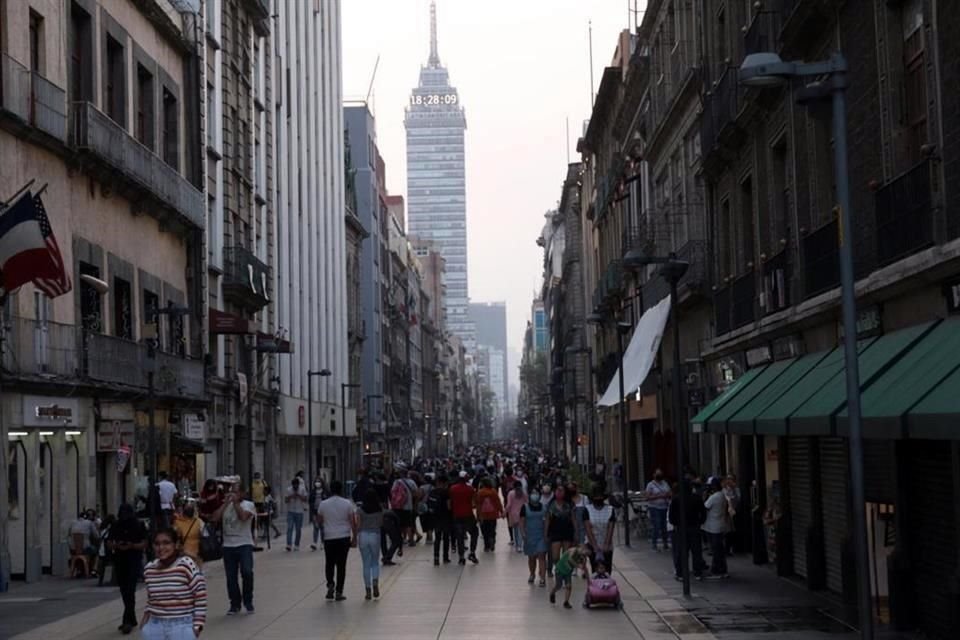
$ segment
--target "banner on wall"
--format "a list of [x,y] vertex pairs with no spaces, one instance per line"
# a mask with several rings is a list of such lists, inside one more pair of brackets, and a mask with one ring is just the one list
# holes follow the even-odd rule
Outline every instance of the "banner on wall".
[[131,450],[129,446],[123,445],[116,452],[116,467],[118,473],[122,473],[129,461],[131,454]]

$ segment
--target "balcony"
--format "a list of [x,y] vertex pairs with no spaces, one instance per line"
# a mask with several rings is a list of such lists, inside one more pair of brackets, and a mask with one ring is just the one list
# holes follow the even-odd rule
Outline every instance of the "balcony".
[[152,368],[154,375],[154,391],[159,396],[165,396],[198,399],[204,398],[205,390],[204,366],[202,360],[185,358],[157,351],[151,358],[146,344],[122,338],[89,332],[82,335],[83,358],[82,375],[92,381],[146,390],[149,382],[148,373]]
[[185,226],[200,229],[205,228],[206,208],[203,194],[184,177],[152,151],[137,140],[125,129],[89,102],[76,102],[71,105],[70,137],[69,144],[88,158],[100,170],[101,180],[117,184],[127,197],[139,203],[144,195],[150,199],[149,206],[141,205],[144,210],[156,216],[162,223],[171,219]]
[[6,54],[0,53],[0,78],[2,82],[0,89],[0,105],[3,111],[13,116],[21,126],[31,127],[48,135],[59,142],[65,143],[67,138],[66,96],[65,91],[39,74],[30,70]]
[[724,287],[716,290],[714,294],[715,330],[717,336],[723,335],[731,331],[731,314],[732,308],[731,289],[728,285]]
[[762,281],[762,291],[760,299],[761,314],[767,315],[780,311],[790,306],[790,283],[792,272],[787,249],[785,248],[778,253],[764,262],[761,269]]
[[936,190],[933,182],[934,174],[931,159],[926,159],[910,170],[889,182],[876,192],[875,200],[878,252],[878,258],[881,265],[890,264],[930,246],[934,244],[934,194]]
[[266,306],[271,301],[268,294],[269,268],[251,252],[243,247],[233,246],[224,248],[224,274],[223,287],[224,295],[240,306],[255,312]]
[[57,376],[76,377],[78,373],[77,351],[78,341],[78,334],[75,326],[51,322],[39,322],[33,319],[14,317],[4,325],[3,370],[14,377],[35,375],[50,378]]
[[732,330],[754,322],[756,318],[756,283],[754,271],[750,271],[734,280],[731,287]]
[[[683,302],[685,294],[694,294],[699,292],[706,278],[706,242],[702,240],[690,240],[675,253],[677,258],[688,262],[689,266],[687,270],[678,282],[678,295]],[[644,283],[642,292],[644,308],[650,308],[666,297],[670,295],[670,284],[658,274]]]
[[645,222],[641,222],[638,226],[627,228],[622,237],[622,256],[625,260],[630,252],[635,252],[644,257],[652,257],[656,255],[656,248],[654,239],[650,228]]
[[840,283],[838,234],[839,228],[835,217],[831,222],[808,234],[802,238],[803,272],[804,292],[805,298],[809,298],[837,287]]
[[708,164],[707,169],[712,172],[720,172],[727,165],[718,152],[724,149],[734,149],[744,140],[744,132],[735,124],[740,110],[742,90],[738,83],[737,67],[728,66],[724,68],[722,74],[705,97],[703,111],[701,118],[701,132],[704,162]]
[[624,272],[622,260],[616,259],[609,262],[603,276],[603,287],[605,300],[609,303],[617,301],[622,296],[623,290]]

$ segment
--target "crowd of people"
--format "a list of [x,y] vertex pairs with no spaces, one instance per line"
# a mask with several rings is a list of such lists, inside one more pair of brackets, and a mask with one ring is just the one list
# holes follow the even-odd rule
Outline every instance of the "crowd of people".
[[[318,476],[308,483],[302,471],[290,479],[279,501],[258,472],[247,487],[235,476],[207,480],[198,494],[185,496],[161,473],[153,489],[154,517],[144,521],[128,503],[101,523],[93,512],[83,512],[69,531],[88,553],[100,560],[95,566],[102,579],[105,560],[110,562],[125,605],[120,630],[125,635],[140,624],[144,637],[170,637],[174,631],[199,636],[205,623],[207,587],[203,572],[204,560],[223,558],[230,615],[254,612],[254,555],[257,535],[280,537],[274,518],[282,503],[286,518],[286,553],[299,553],[304,526],[312,527],[309,549],[325,553],[326,599],[337,603],[346,599],[347,565],[351,549],[358,549],[366,600],[381,598],[381,568],[396,565],[406,549],[424,542],[432,551],[434,566],[480,564],[481,556],[501,548],[526,558],[529,585],[547,589],[549,603],[562,594],[562,606],[569,609],[575,576],[608,578],[614,565],[614,532],[625,503],[622,465],[616,460],[609,470],[601,459],[589,473],[524,445],[508,444],[499,447],[470,449],[452,457],[419,459],[387,469],[362,469],[350,486]],[[681,482],[670,484],[659,469],[637,495],[644,506],[633,515],[648,519],[653,550],[672,550],[676,577],[680,579],[684,552],[689,555],[695,577],[729,578],[726,559],[732,551],[735,517],[742,501],[734,476],[701,478],[688,468]],[[136,620],[135,596],[138,579],[146,582],[147,608],[142,620]],[[687,492],[685,550],[680,550],[680,490]],[[508,540],[498,541],[498,524],[505,519]],[[709,568],[704,558],[705,544],[712,560]]]

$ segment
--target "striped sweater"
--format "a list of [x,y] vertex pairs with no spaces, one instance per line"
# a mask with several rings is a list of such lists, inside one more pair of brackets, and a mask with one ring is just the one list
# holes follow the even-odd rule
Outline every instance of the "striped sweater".
[[195,625],[201,625],[205,623],[207,601],[206,584],[205,578],[193,560],[186,556],[181,556],[167,567],[161,566],[157,560],[148,563],[144,570],[144,576],[147,592],[147,602],[145,611],[153,618],[171,618],[191,616]]

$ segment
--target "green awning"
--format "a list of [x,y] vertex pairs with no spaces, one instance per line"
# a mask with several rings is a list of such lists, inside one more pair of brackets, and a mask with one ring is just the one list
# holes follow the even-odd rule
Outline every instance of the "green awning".
[[[816,395],[838,372],[843,370],[843,350],[835,348],[817,361],[797,382],[789,391],[762,411],[755,419],[757,432],[770,435],[781,435],[794,434],[791,415],[808,400]],[[858,346],[860,353],[875,341],[874,337],[860,341]],[[803,358],[811,358],[820,354],[811,354]]]
[[758,432],[757,418],[770,406],[793,389],[804,376],[808,373],[824,358],[831,352],[823,351],[786,361],[789,366],[772,382],[728,420],[727,427],[730,433],[752,434]]
[[[839,368],[831,379],[819,392],[812,396],[790,416],[790,430],[792,435],[832,435],[835,431],[835,418],[846,407],[847,395],[845,372],[842,355],[842,349],[838,349],[841,353]],[[858,362],[861,393],[867,388],[927,333],[936,323],[925,323],[885,335],[877,339],[867,348],[859,350]]]
[[[943,395],[943,383],[960,365],[960,319],[955,318],[939,323],[929,331],[907,352],[863,391],[861,397],[861,408],[864,437],[874,438],[931,437],[917,435],[907,429],[907,413],[913,414],[911,409],[922,404],[931,393],[946,400],[952,400],[954,419],[960,414],[960,395]],[[920,416],[943,416],[949,414],[949,405],[940,405],[938,400],[934,400]],[[847,411],[845,407],[836,419],[838,435],[848,435]],[[956,429],[956,422],[951,421],[953,437],[960,437],[960,430]],[[920,424],[930,426],[925,417],[920,419]]]
[[712,416],[734,398],[737,394],[748,386],[766,367],[762,366],[750,370],[736,380],[722,393],[705,407],[691,420],[693,433],[701,433],[706,431],[707,423]]
[[[745,387],[733,398],[707,420],[707,430],[711,433],[731,433],[729,426],[729,420],[739,412],[781,376],[793,361],[785,360],[772,363],[763,369],[749,385]],[[744,433],[752,433],[752,424],[749,430]]]
[[936,388],[911,409],[907,417],[907,428],[911,438],[928,439],[960,439],[960,368],[956,370],[940,382]]

